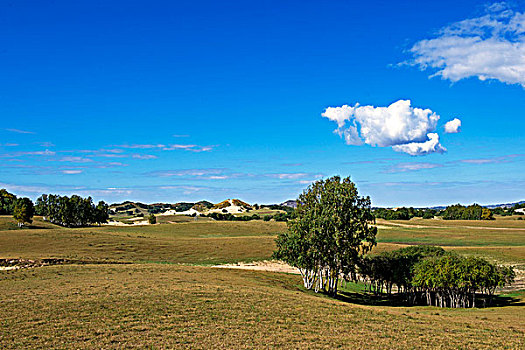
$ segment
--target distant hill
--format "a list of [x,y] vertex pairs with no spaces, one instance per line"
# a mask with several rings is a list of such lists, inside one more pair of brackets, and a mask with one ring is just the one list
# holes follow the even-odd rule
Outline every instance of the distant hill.
[[525,201],[518,201],[520,202],[508,203],[503,204],[487,205],[483,206],[486,207],[490,209],[500,207],[504,208],[508,208],[512,207],[517,204],[521,205],[525,204]]
[[214,205],[209,211],[211,213],[215,212],[218,213],[225,213],[236,214],[245,212],[254,208],[249,204],[238,199],[228,199]]
[[[221,213],[240,214],[255,209],[252,205],[241,200],[237,199],[228,199],[215,204],[208,201],[168,203],[159,203],[147,204],[139,202],[126,201],[121,203],[110,204],[110,213],[115,216],[143,216],[151,214],[158,214],[165,213],[165,215],[171,215],[180,214],[185,215],[194,213],[198,215],[208,213]],[[297,208],[297,200],[288,200],[282,203],[270,205],[262,205],[259,207],[267,207],[273,209],[278,209],[283,210],[287,208]],[[517,204],[525,205],[525,201],[521,201],[511,203],[484,205],[484,207],[492,209],[500,207],[503,208],[510,208]],[[415,209],[426,209],[443,210],[448,206],[440,205],[442,206],[423,207],[419,207]],[[380,207],[373,207],[374,210]]]
[[280,204],[280,206],[290,207],[292,208],[296,208],[297,206],[297,201],[295,200],[288,200]]
[[190,202],[166,203],[162,203],[146,204],[139,202],[126,201],[121,203],[114,203],[109,206],[110,214],[114,216],[142,216],[152,214],[174,215],[179,214],[185,215],[192,214],[201,214],[215,212],[236,214],[245,212],[254,208],[251,205],[238,199],[229,199],[216,204],[214,204],[208,201]]

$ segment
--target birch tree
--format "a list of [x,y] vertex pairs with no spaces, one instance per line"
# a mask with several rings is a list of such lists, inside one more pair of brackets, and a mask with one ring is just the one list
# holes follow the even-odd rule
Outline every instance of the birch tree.
[[273,257],[282,260],[299,269],[303,278],[305,288],[326,292],[332,295],[336,295],[340,278],[348,278],[355,275],[356,267],[360,257],[369,252],[376,243],[377,228],[371,225],[376,222],[371,211],[371,202],[369,197],[360,197],[356,187],[349,177],[342,179],[337,175],[328,179],[317,181],[310,186],[299,196],[295,219],[288,221],[288,230],[276,239],[277,249]]

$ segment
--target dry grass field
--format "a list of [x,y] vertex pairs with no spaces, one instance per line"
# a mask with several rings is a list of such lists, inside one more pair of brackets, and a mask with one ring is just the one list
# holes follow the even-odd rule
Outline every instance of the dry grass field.
[[[0,348],[12,349],[53,348],[81,349],[96,348],[184,348],[199,349],[222,348],[351,348],[418,349],[422,348],[465,349],[523,349],[525,345],[525,291],[515,291],[505,295],[503,306],[480,309],[441,309],[433,307],[395,307],[365,302],[358,290],[335,299],[303,290],[299,276],[290,274],[213,268],[213,264],[268,259],[273,249],[275,236],[287,227],[282,223],[257,221],[243,222],[217,222],[193,221],[130,227],[97,227],[69,229],[54,226],[37,219],[31,229],[18,229],[9,217],[0,217],[0,258],[64,258],[106,263],[98,264],[67,264],[0,272]],[[464,253],[481,255],[500,262],[522,266],[525,262],[525,222],[505,219],[488,222],[421,220],[380,222],[377,252],[411,244],[435,244]]]

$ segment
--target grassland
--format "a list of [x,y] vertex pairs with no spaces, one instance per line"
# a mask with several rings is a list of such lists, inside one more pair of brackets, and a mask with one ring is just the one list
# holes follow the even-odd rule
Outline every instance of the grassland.
[[[299,275],[211,268],[210,264],[268,259],[274,247],[273,238],[286,227],[283,223],[257,221],[243,222],[214,222],[166,219],[165,223],[150,226],[98,227],[71,229],[56,227],[37,219],[32,228],[19,230],[9,217],[0,217],[0,258],[67,258],[108,262],[104,264],[60,265],[13,271],[0,271],[0,289],[2,296],[0,307],[0,348],[34,348],[347,348],[419,348],[522,349],[525,345],[525,292],[516,291],[507,296],[511,302],[507,306],[468,310],[374,305],[364,302],[357,289],[337,300],[303,290]],[[525,221],[499,220],[492,222],[440,222],[436,220],[412,220],[408,222],[379,222],[378,251],[391,249],[410,244],[434,244],[515,264],[523,264],[525,257]],[[111,264],[118,261],[130,264]]]

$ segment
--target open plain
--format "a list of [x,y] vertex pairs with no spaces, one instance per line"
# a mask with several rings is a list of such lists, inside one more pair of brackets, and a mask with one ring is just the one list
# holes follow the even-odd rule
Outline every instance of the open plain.
[[[19,229],[10,217],[0,217],[0,258],[34,260],[65,259],[60,263],[0,272],[2,299],[0,306],[0,347],[5,348],[348,348],[497,348],[520,349],[525,345],[525,292],[521,283],[502,293],[495,307],[476,309],[441,309],[433,307],[416,307],[392,306],[365,296],[358,284],[347,285],[336,299],[304,290],[299,275],[289,273],[218,268],[212,265],[266,260],[271,258],[276,235],[286,229],[286,223],[257,221],[243,222],[217,222],[183,217],[148,226],[107,226],[69,229],[52,225],[37,218],[30,228]],[[378,220],[379,227],[377,252],[414,244],[433,244],[465,254],[481,256],[496,262],[515,266],[521,282],[525,263],[525,222],[512,217],[488,222],[471,222],[415,219],[405,222]]]

